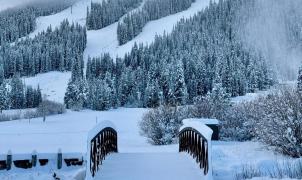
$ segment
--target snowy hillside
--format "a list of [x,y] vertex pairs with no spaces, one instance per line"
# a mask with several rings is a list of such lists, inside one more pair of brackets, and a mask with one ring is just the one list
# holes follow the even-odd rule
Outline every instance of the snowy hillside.
[[[149,44],[153,42],[156,35],[160,35],[171,32],[175,24],[182,18],[189,18],[209,5],[209,0],[196,0],[188,10],[150,22],[144,27],[143,32],[134,39],[126,44],[121,46],[118,45],[117,34],[117,22],[109,26],[99,30],[92,30],[87,32],[87,46],[84,53],[84,58],[86,61],[88,57],[96,57],[109,52],[113,58],[117,56],[122,57],[131,50],[135,42]],[[48,26],[58,27],[63,20],[67,19],[71,22],[76,22],[85,25],[86,21],[87,7],[89,7],[91,2],[90,0],[80,0],[71,7],[59,13],[52,15],[37,18],[37,27],[35,31],[28,36],[33,37],[39,33],[46,30]],[[47,95],[48,99],[57,101],[58,102],[63,102],[64,96],[68,81],[70,77],[70,73],[56,73],[50,72],[39,75],[35,77],[25,78],[25,83],[34,87],[36,87],[39,83],[43,94]]]

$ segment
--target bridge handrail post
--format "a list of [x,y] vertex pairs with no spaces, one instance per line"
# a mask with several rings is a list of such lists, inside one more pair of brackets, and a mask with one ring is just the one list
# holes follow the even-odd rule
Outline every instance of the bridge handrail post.
[[213,132],[209,127],[204,124],[204,123],[188,119],[183,120],[184,125],[180,128],[179,133],[179,152],[186,152],[192,156],[196,161],[199,165],[199,166],[203,171],[204,176],[205,174],[206,179],[211,180],[212,178],[212,172],[211,151],[211,140]]
[[88,134],[87,140],[86,171],[86,176],[85,180],[92,180],[96,174],[100,169],[102,164],[105,157],[111,153],[115,153],[118,152],[117,139],[118,139],[116,129],[115,131],[115,126],[109,121],[102,121],[91,130]]

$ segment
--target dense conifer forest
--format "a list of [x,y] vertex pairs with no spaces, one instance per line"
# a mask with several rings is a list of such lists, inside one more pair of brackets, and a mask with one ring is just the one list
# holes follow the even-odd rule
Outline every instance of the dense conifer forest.
[[123,15],[127,13],[131,10],[139,6],[139,4],[143,1],[141,0],[107,0],[109,1],[104,1],[101,3],[91,3],[91,9],[87,8],[87,14],[86,25],[89,31],[90,30],[95,30],[100,29],[118,21]]
[[0,60],[4,73],[4,78],[9,78],[17,74],[21,76],[32,76],[36,74],[52,71],[67,71],[71,70],[73,63],[77,61],[81,61],[81,69],[84,65],[83,60],[83,52],[86,46],[86,28],[83,27],[77,24],[71,24],[65,19],[58,28],[48,27],[47,31],[40,33],[33,39],[27,38],[13,44],[3,44],[0,49]]
[[78,71],[73,71],[73,78],[70,82],[66,93],[65,102],[71,108],[74,102],[82,102],[76,107],[86,107],[99,110],[107,109],[117,106],[144,107],[156,107],[160,105],[178,105],[191,104],[198,96],[203,96],[212,91],[215,84],[221,84],[225,91],[232,96],[239,96],[247,93],[265,89],[269,87],[275,82],[272,71],[261,54],[253,49],[245,48],[240,40],[236,35],[235,28],[237,20],[236,10],[241,7],[244,1],[240,0],[233,1],[221,1],[217,4],[211,3],[209,7],[188,20],[183,20],[178,23],[171,34],[156,37],[154,42],[148,46],[135,44],[131,52],[127,54],[122,58],[118,58],[114,61],[110,56],[106,54],[99,58],[93,58],[88,60],[86,72],[86,80],[82,78],[82,72]]
[[73,1],[63,1],[59,3],[37,2],[21,7],[10,9],[0,12],[0,45],[7,43],[13,42],[17,40],[22,37],[26,36],[32,32],[33,32],[36,26],[36,18],[40,16],[46,16],[60,11],[70,6]]

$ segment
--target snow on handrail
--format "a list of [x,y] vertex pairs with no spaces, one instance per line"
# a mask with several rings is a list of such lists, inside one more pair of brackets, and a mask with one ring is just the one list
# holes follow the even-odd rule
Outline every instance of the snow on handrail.
[[193,158],[195,158],[198,163],[200,168],[203,169],[203,173],[206,180],[212,180],[212,172],[211,151],[211,140],[213,132],[211,129],[202,122],[195,119],[186,119],[182,121],[184,125],[180,128],[179,139],[179,152],[186,152],[193,156]]
[[103,121],[97,125],[91,130],[89,132],[87,138],[87,155],[86,162],[87,160],[86,167],[86,180],[93,180],[100,166],[107,155],[114,152],[118,152],[117,143],[117,133],[115,129],[115,127],[112,122],[108,121]]
[[197,120],[199,119],[184,119],[183,121],[183,125],[180,129],[180,133],[183,129],[188,128],[192,128],[199,132],[201,135],[209,141],[211,141],[211,139],[213,132],[210,128],[203,123],[199,121]]

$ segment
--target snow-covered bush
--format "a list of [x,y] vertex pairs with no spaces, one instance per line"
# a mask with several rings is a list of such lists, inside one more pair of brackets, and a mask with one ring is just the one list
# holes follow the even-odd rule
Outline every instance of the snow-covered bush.
[[144,115],[142,120],[139,125],[140,125],[142,135],[146,136],[147,137],[149,142],[156,145],[163,145],[170,144],[174,142],[178,136],[179,129],[182,125],[182,121],[185,117],[184,116],[185,113],[183,113],[184,109],[175,107],[162,106],[158,108],[150,110],[149,112]]
[[37,114],[38,112],[39,116],[46,116],[58,114],[62,114],[66,112],[65,106],[63,104],[47,100],[43,100],[45,101],[42,101],[37,109]]
[[289,88],[285,88],[277,91],[265,97],[259,99],[255,102],[258,107],[257,110],[250,120],[254,120],[255,125],[254,130],[256,137],[257,137],[264,142],[275,147],[279,151],[285,154],[295,157],[302,157],[302,95],[294,89]]
[[225,117],[224,115],[220,120],[221,124],[221,128],[220,135],[222,139],[241,141],[251,140],[254,137],[253,130],[254,125],[252,120],[249,118],[253,117],[250,115],[254,113],[254,108],[253,104],[241,103],[243,104],[234,105],[228,109],[225,113]]

